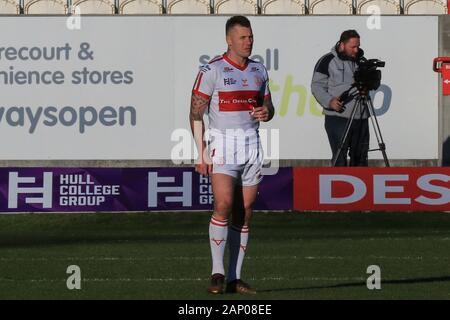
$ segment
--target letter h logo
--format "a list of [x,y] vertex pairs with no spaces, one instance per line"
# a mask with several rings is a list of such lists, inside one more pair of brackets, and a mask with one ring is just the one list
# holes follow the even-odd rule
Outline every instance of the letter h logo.
[[158,177],[158,172],[148,172],[148,207],[156,208],[158,205],[158,193],[182,193],[182,196],[165,196],[164,199],[165,203],[181,202],[183,207],[188,207],[192,206],[192,172],[183,172],[183,181],[182,186],[160,186],[159,183],[175,183],[175,177]]
[[36,184],[36,177],[19,177],[18,172],[9,172],[8,208],[13,209],[18,208],[18,194],[42,194],[41,197],[25,197],[25,203],[30,204],[42,204],[43,208],[52,208],[52,194],[53,192],[52,188],[53,184],[53,172],[44,172],[43,177],[43,187],[37,187],[36,186],[30,187],[19,187],[20,184]]
[[236,84],[237,81],[235,79],[231,78],[224,78],[224,85],[227,86]]

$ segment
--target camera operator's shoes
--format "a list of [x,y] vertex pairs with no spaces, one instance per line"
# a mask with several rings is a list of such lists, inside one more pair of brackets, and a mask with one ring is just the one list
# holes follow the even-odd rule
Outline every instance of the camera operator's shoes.
[[250,285],[239,279],[238,279],[227,283],[226,289],[226,293],[230,293],[249,294],[256,294],[256,290],[250,287]]
[[214,294],[223,294],[224,292],[224,284],[225,276],[219,273],[216,273],[211,276],[211,283],[207,290],[209,293]]

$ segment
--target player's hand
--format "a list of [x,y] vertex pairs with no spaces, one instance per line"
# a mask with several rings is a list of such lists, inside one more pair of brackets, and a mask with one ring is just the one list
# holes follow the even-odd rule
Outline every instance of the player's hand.
[[335,111],[340,112],[343,108],[343,104],[339,99],[339,98],[334,97],[330,102],[330,108],[331,108]]
[[195,167],[195,171],[202,175],[207,177],[208,176],[212,173],[212,164],[200,163],[202,164],[196,164]]
[[261,107],[258,107],[254,108],[252,112],[250,114],[252,117],[258,121],[262,121],[264,122],[269,120],[269,110],[266,105]]
[[212,172],[212,162],[208,155],[204,155],[202,160],[201,163],[197,163],[195,166],[195,171],[204,176],[209,176]]

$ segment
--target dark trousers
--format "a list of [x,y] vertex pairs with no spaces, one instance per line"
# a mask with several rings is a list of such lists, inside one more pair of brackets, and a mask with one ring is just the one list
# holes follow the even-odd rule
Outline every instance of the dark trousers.
[[[369,131],[368,119],[354,119],[347,137],[335,166],[348,166],[347,156],[349,155],[350,159],[350,163],[349,166],[368,166],[368,156],[370,132]],[[325,115],[325,126],[334,159],[338,151],[341,140],[343,137],[348,119],[340,117]]]

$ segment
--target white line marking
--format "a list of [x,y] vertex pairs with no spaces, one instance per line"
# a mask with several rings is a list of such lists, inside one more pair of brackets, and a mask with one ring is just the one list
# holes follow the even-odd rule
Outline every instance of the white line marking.
[[[185,256],[173,257],[148,257],[144,258],[126,257],[98,257],[92,256],[90,257],[54,257],[46,258],[42,257],[36,258],[10,258],[0,257],[0,262],[41,262],[64,261],[119,261],[117,262],[159,261],[163,260],[170,261],[191,261],[195,260],[204,261],[208,261],[212,258],[201,256],[191,256],[183,257]],[[374,255],[364,256],[303,256],[290,255],[292,256],[249,256],[244,259],[251,260],[346,260],[369,259],[392,260],[450,260],[450,257],[444,257],[434,256],[430,257],[416,256],[378,256]]]
[[[210,280],[209,278],[142,278],[138,279],[134,278],[83,278],[82,281],[85,282],[206,282]],[[306,282],[315,281],[363,281],[366,279],[362,277],[306,277],[296,278],[274,277],[264,277],[262,278],[248,278],[249,281],[283,281],[287,280],[292,281],[302,281]],[[49,279],[45,278],[39,279],[14,279],[0,278],[0,282],[64,282],[68,279]]]

